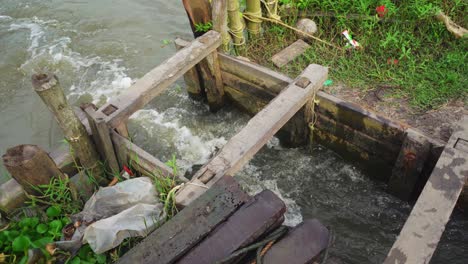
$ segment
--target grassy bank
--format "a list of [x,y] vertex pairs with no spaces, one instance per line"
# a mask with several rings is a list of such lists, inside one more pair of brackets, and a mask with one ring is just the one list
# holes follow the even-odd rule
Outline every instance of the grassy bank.
[[[454,99],[466,100],[468,69],[465,65],[468,53],[467,38],[457,39],[447,30],[444,24],[436,20],[434,14],[440,10],[451,17],[453,21],[466,28],[468,24],[466,13],[467,2],[462,0],[445,1],[441,0],[378,1],[374,0],[347,1],[343,0],[279,0],[281,20],[290,25],[295,25],[296,21],[302,17],[312,18],[317,24],[318,30],[316,36],[344,49],[342,51],[312,40],[310,49],[303,55],[279,70],[291,76],[298,75],[309,63],[317,63],[330,67],[330,77],[335,83],[340,82],[351,88],[358,88],[364,91],[383,88],[389,91],[390,96],[407,98],[412,106],[421,110],[434,109]],[[274,68],[270,57],[298,39],[294,32],[281,26],[265,22],[263,23],[264,33],[262,37],[248,41],[246,49],[239,53],[244,56],[248,57],[261,64]],[[347,29],[362,46],[361,50],[345,49],[346,41],[340,32]],[[385,5],[385,14],[381,17],[377,16],[376,7]]]

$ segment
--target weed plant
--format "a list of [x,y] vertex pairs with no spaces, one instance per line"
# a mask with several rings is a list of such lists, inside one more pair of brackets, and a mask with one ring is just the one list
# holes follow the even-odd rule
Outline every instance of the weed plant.
[[[466,65],[468,51],[466,42],[467,38],[457,39],[447,30],[444,24],[436,20],[434,15],[440,10],[451,17],[458,24],[466,28],[468,24],[466,13],[467,1],[463,0],[444,1],[440,0],[410,0],[406,1],[370,0],[347,1],[343,0],[279,0],[282,20],[293,26],[301,16],[312,18],[316,22],[319,29],[316,36],[342,48],[346,51],[341,51],[312,40],[310,49],[297,59],[280,70],[293,77],[300,73],[308,64],[315,63],[330,67],[330,78],[339,81],[352,88],[359,88],[365,91],[374,89],[380,86],[389,87],[391,96],[406,98],[415,109],[424,110],[436,108],[454,99],[466,100],[468,69]],[[248,42],[244,55],[259,63],[272,67],[271,56],[298,39],[294,32],[274,24],[263,23],[264,33],[262,37]],[[347,29],[353,37],[364,48],[360,50],[345,49],[346,41],[340,33]],[[376,7],[385,5],[385,14],[380,18],[376,11]]]

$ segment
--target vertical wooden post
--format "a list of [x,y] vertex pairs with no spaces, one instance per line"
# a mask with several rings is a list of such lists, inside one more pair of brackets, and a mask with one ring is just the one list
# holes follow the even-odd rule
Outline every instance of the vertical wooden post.
[[[224,104],[224,88],[217,52],[214,52],[209,55],[202,61],[198,64],[200,72],[201,80],[204,89],[206,93],[210,111],[214,112],[220,109]],[[211,8],[207,0],[195,0],[193,1],[183,0],[184,7],[189,17],[194,35],[196,37],[200,36],[201,34],[195,30],[194,25],[200,23],[206,23],[207,21],[211,21]]]
[[221,34],[221,37],[223,45],[218,49],[220,51],[229,52],[229,45],[231,38],[228,32],[227,4],[227,0],[212,0],[212,13],[213,29]]
[[55,177],[64,178],[63,174],[57,167],[54,161],[50,157],[47,152],[44,151],[39,147],[35,145],[20,145],[8,149],[6,153],[2,157],[4,165],[11,175],[23,188],[29,194],[39,195],[42,194],[33,187],[35,186],[42,185],[46,185],[50,183],[51,179]]
[[116,155],[114,149],[110,136],[110,130],[108,126],[105,121],[105,115],[101,112],[97,112],[90,104],[85,110],[92,132],[94,141],[96,145],[98,151],[102,158],[105,162],[114,176],[120,175],[120,170]]
[[228,0],[227,9],[228,13],[229,27],[231,34],[232,32],[233,42],[234,46],[243,46],[245,43],[245,39],[243,33],[244,28],[244,24],[242,22],[241,15],[239,9],[239,1],[237,0]]
[[128,121],[126,120],[122,122],[114,129],[119,133],[119,134],[126,138],[130,138],[130,137],[127,124]]
[[[202,99],[204,98],[204,94],[200,83],[199,72],[199,68],[197,64],[196,66],[192,68],[184,74],[184,80],[186,84],[187,88],[187,91],[190,97],[197,100]],[[183,49],[186,45],[187,41],[177,38],[174,42],[176,49],[179,50]]]
[[247,16],[247,27],[249,34],[249,36],[255,37],[259,35],[260,33],[262,20],[258,17],[262,17],[261,7],[261,3],[260,0],[247,0],[246,3],[246,10],[244,14],[245,15]]
[[62,89],[56,76],[52,74],[36,74],[32,76],[33,88],[53,114],[59,125],[66,139],[70,145],[74,153],[79,159],[82,166],[85,169],[96,179],[98,183],[105,183],[104,172],[99,163],[99,157],[90,138],[85,128],[68,103]]

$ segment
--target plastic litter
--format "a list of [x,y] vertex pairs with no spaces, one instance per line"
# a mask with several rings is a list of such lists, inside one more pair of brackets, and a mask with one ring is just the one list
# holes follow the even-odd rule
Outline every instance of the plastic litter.
[[333,82],[331,79],[327,79],[324,83],[323,85],[326,86],[330,86],[334,83]]
[[156,228],[165,218],[163,211],[163,205],[159,202],[158,195],[150,178],[144,177],[139,177],[120,182],[113,186],[101,188],[86,202],[83,211],[71,217],[73,223],[71,227],[67,225],[67,229],[74,228],[74,233],[68,241],[55,242],[57,248],[68,251],[73,255],[78,251],[82,244],[88,243],[94,252],[99,254],[118,246],[126,237],[145,236]]
[[348,42],[346,46],[347,47],[352,47],[356,49],[361,47],[359,43],[355,40],[352,37],[348,30],[344,30],[342,33],[347,40]]

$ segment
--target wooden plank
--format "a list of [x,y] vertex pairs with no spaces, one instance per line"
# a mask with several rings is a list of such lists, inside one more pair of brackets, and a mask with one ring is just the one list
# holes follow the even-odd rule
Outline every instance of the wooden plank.
[[206,58],[199,63],[199,67],[206,94],[209,107],[211,112],[215,112],[220,109],[221,109],[224,104],[224,87],[222,79],[218,56],[218,52],[214,52],[206,56]]
[[294,80],[284,75],[272,70],[254,63],[250,62],[237,58],[224,54],[219,54],[220,63],[222,71],[230,73],[239,77],[244,80],[259,86],[266,90],[270,91],[274,94],[278,94]]
[[210,5],[209,0],[182,0],[183,5],[189,19],[190,25],[195,38],[202,36],[204,32],[197,31],[194,25],[199,23],[206,24],[212,20],[211,6]]
[[384,263],[388,264],[399,263],[429,263],[455,206],[468,176],[468,116],[465,115],[455,130],[441,155],[433,172],[425,186],[411,213],[401,231],[397,239],[389,253]]
[[[183,75],[186,85],[188,94],[193,99],[199,100],[204,98],[204,92],[201,85],[199,77],[199,70],[198,66],[195,66],[191,68]],[[184,40],[179,38],[176,38],[174,42],[175,46],[177,50],[180,50],[189,45],[190,42]]]
[[303,54],[309,47],[310,49],[310,45],[305,42],[301,39],[299,39],[273,56],[272,59],[273,64],[279,68],[283,67],[284,66],[295,59],[299,56]]
[[[133,168],[144,174],[149,175],[155,174],[156,176],[161,175],[159,176],[171,177],[173,176],[173,172],[171,168],[161,161],[145,151],[127,139],[123,137],[116,132],[115,131],[111,131],[110,135],[120,161],[122,165],[125,165]],[[184,177],[180,175],[176,176],[183,182],[189,181]]]
[[311,263],[316,260],[321,251],[323,251],[328,246],[329,238],[329,230],[316,219],[308,219],[291,230],[286,236],[276,243],[268,250],[263,258],[262,263],[269,264],[282,264],[286,263],[291,264],[302,264]]
[[236,250],[248,245],[256,240],[274,226],[279,226],[278,220],[282,217],[286,210],[284,202],[268,189],[255,196],[252,200],[245,204],[230,217],[220,226],[181,259],[176,263],[181,264],[196,264],[215,263],[229,256]]
[[[199,179],[209,187],[220,178],[226,174],[233,175],[245,165],[273,136],[322,86],[327,77],[328,69],[322,66],[313,64],[308,66],[295,82],[291,84],[279,95],[273,100],[261,111],[250,120],[247,124],[239,133],[229,140],[219,153],[198,172],[193,177]],[[190,189],[198,187],[187,185],[178,192],[176,198],[177,204],[184,206],[188,205],[196,197]],[[302,83],[305,78],[306,86]]]
[[194,246],[239,208],[241,205],[250,199],[249,197],[232,177],[226,176],[217,182],[214,186],[198,199],[189,207],[182,210],[169,221],[160,227],[118,260],[117,263],[156,263],[160,264],[173,263],[180,257]]
[[392,171],[392,175],[388,184],[388,191],[403,200],[409,200],[412,196],[416,186],[419,180],[425,164],[430,154],[431,146],[427,139],[417,132],[411,129],[407,129],[406,136]]
[[221,43],[220,34],[214,31],[210,31],[191,42],[189,46],[179,51],[174,55],[136,81],[131,87],[125,90],[118,96],[112,99],[98,110],[106,115],[106,122],[112,128],[114,128],[124,121],[135,112],[143,107],[149,102],[169,87],[173,82],[179,78],[186,72],[215,50]]
[[212,5],[212,15],[213,29],[221,34],[221,37],[223,45],[218,48],[218,51],[222,52],[224,51],[229,52],[229,46],[231,38],[228,29],[228,21],[227,0],[212,0],[211,7]]
[[110,130],[105,121],[105,117],[103,113],[95,111],[91,106],[85,109],[86,114],[92,131],[92,134],[96,148],[101,157],[101,158],[108,167],[113,176],[118,176],[121,171],[115,154],[113,144],[110,137]]

